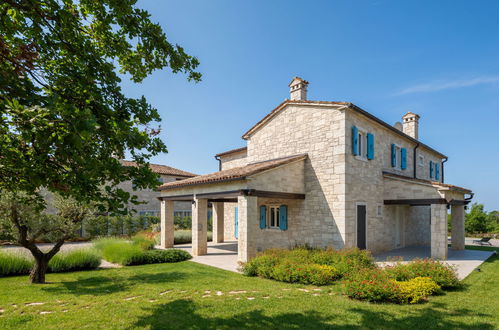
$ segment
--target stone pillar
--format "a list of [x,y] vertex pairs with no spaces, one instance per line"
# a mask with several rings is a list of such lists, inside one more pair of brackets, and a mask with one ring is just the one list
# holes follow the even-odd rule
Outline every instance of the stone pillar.
[[208,199],[198,199],[196,196],[192,205],[192,252],[193,256],[206,255],[207,253],[207,223]]
[[256,246],[257,242],[256,241],[259,228],[258,222],[259,218],[258,214],[257,197],[253,196],[238,196],[238,221],[239,219],[238,228],[238,261],[246,262],[256,255],[257,250]]
[[448,230],[447,213],[447,209],[445,204],[432,204],[431,207],[431,257],[435,259],[446,260],[448,252]]
[[162,200],[161,203],[161,247],[166,248],[172,248],[174,245],[174,201],[168,200]]
[[212,202],[213,208],[212,207],[213,212],[213,242],[215,243],[219,243],[224,242],[224,203],[222,202]]
[[464,205],[452,205],[451,208],[452,225],[451,232],[451,246],[453,250],[464,250],[465,246],[465,239],[464,216]]

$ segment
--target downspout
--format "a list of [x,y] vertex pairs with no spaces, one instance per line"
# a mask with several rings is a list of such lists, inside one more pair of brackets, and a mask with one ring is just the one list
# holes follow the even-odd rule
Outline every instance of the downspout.
[[221,156],[214,156],[214,157],[219,163],[219,171],[223,170],[222,169],[222,163],[220,157]]
[[[416,151],[420,144],[418,141],[417,143],[413,150],[413,178],[417,179],[417,156]],[[442,172],[443,174],[443,171]]]
[[444,163],[448,161],[448,157],[444,157],[446,158],[442,161],[442,183],[444,183]]

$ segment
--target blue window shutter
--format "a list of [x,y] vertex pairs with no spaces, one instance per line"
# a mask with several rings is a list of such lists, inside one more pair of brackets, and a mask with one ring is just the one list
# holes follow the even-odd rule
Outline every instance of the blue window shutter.
[[266,227],[267,222],[266,221],[266,206],[260,206],[260,229],[265,229]]
[[234,210],[234,221],[235,225],[234,230],[235,230],[234,235],[237,240],[238,236],[238,207],[235,207]]
[[370,160],[374,159],[374,136],[372,133],[368,133],[367,136],[367,158]]
[[358,134],[358,130],[356,126],[352,126],[352,151],[353,155],[359,155],[359,150],[358,145],[359,147]]
[[391,163],[392,167],[396,167],[397,166],[396,161],[396,146],[397,145],[393,144],[391,146]]
[[401,148],[401,169],[404,170],[407,168],[407,149],[405,148]]
[[429,173],[430,179],[433,179],[433,161],[430,160],[429,165]]
[[288,222],[287,224],[288,219],[287,212],[287,206],[285,205],[281,205],[279,209],[280,218],[279,227],[283,231],[288,229]]
[[435,163],[435,178],[438,182],[440,179],[440,167],[439,163]]

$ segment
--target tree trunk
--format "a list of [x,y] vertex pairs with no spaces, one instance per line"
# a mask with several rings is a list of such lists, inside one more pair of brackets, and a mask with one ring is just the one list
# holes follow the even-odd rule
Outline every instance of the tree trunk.
[[30,273],[30,279],[31,283],[40,284],[46,283],[45,282],[45,277],[48,267],[48,263],[49,261],[47,257],[46,259],[46,255],[42,255],[41,257],[35,257],[35,263]]

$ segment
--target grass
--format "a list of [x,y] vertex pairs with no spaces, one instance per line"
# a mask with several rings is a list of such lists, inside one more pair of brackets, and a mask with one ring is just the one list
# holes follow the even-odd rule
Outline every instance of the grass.
[[[495,329],[499,323],[497,298],[499,294],[499,258],[495,255],[482,265],[481,272],[474,272],[464,280],[465,287],[439,296],[431,297],[428,303],[417,305],[372,304],[349,299],[340,294],[341,288],[339,284],[319,288],[244,276],[191,262],[149,265],[73,273],[47,274],[49,285],[30,285],[25,277],[0,278],[0,325],[0,329],[90,328],[116,328],[227,329],[238,328],[271,329],[302,328],[313,329],[336,328],[396,329],[405,328],[425,329],[436,328],[448,329],[455,328]],[[35,305],[29,303],[44,303]]]
[[[184,244],[191,243],[192,239],[192,232],[189,228],[188,230],[175,230],[174,233],[174,244]],[[207,235],[207,239],[208,241],[212,241],[212,232],[208,230]]]
[[8,276],[21,274],[25,274],[29,273],[33,265],[33,261],[25,254],[21,253],[6,252],[0,250],[0,276]]
[[49,272],[65,272],[83,270],[94,269],[98,267],[101,263],[101,256],[99,252],[95,249],[87,248],[58,252],[49,262]]

